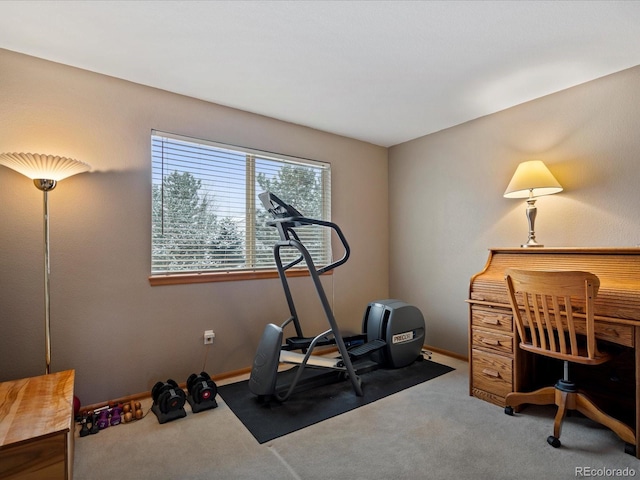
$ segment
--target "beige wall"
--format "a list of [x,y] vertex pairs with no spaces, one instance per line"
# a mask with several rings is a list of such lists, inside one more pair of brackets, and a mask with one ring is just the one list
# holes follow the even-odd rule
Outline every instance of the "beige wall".
[[640,243],[640,67],[636,67],[513,108],[393,147],[389,150],[390,244],[390,294],[416,304],[424,313],[427,325],[427,343],[466,355],[468,312],[466,302],[470,277],[484,267],[490,247],[517,246],[526,241],[528,232],[524,200],[504,199],[502,195],[519,162],[534,159],[543,160],[565,188],[563,193],[538,199],[537,240],[547,246],[634,246]]
[[[52,371],[76,368],[76,392],[84,405],[150,390],[156,381],[172,378],[181,383],[204,366],[211,375],[249,367],[265,323],[281,323],[288,314],[279,279],[160,287],[149,287],[151,174],[150,131],[154,129],[324,161],[332,163],[333,220],[341,226],[352,247],[351,261],[323,280],[339,321],[346,330],[359,331],[363,311],[370,300],[388,297],[388,234],[387,149],[369,144],[10,52],[0,49],[0,152],[25,151],[69,156],[90,163],[94,171],[66,179],[50,194],[51,244]],[[44,373],[42,194],[26,178],[5,167],[0,167],[0,381]],[[302,319],[310,334],[326,329],[309,279],[296,279],[293,283]],[[201,340],[204,329],[214,329],[217,338],[208,353]]]
[[[150,129],[154,129],[331,162],[333,182],[333,218],[343,229],[353,249],[351,261],[323,280],[339,321],[348,330],[359,331],[363,309],[370,300],[392,296],[414,303],[425,313],[428,344],[463,354],[467,351],[467,294],[469,278],[484,267],[489,247],[516,246],[526,240],[527,228],[523,201],[503,199],[502,194],[519,161],[543,159],[565,188],[564,193],[538,199],[537,237],[548,246],[624,246],[640,244],[640,196],[637,192],[640,178],[640,66],[385,150],[376,146],[37,59],[0,49],[0,152],[27,151],[71,156],[91,163],[94,171],[64,180],[50,195],[52,259],[52,304],[53,370],[76,368],[77,392],[84,404],[146,391],[157,381],[172,378],[181,381],[204,366],[211,375],[250,366],[264,323],[281,321],[288,315],[279,280],[270,280],[158,287],[150,287]],[[44,369],[42,262],[42,196],[25,177],[0,166],[0,381],[40,374]],[[324,328],[316,299],[307,279],[295,279],[293,286],[303,319],[313,332]],[[217,336],[210,351],[202,345],[202,331],[213,328]]]

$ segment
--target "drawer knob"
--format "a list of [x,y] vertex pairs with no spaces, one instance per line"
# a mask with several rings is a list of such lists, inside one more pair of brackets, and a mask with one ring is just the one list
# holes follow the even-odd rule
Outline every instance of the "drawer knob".
[[482,338],[481,341],[484,344],[492,346],[499,346],[500,344],[501,343],[497,340],[488,338]]
[[482,370],[482,373],[488,376],[495,378],[499,378],[500,376],[498,371],[486,368]]

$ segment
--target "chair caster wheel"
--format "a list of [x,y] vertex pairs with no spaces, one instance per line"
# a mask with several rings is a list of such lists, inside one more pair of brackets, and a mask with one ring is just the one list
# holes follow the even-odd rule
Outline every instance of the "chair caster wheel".
[[555,448],[559,448],[561,445],[561,443],[559,439],[553,436],[549,436],[547,439],[547,443],[553,447]]
[[625,442],[625,453],[635,456],[636,456],[636,446]]
[[513,416],[514,412],[513,407],[509,406],[507,406],[504,408],[504,412],[506,415]]

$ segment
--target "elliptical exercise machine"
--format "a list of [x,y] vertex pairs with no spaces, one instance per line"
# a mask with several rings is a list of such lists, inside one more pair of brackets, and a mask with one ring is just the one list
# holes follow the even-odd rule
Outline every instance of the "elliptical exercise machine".
[[[266,326],[256,352],[249,380],[249,388],[261,401],[273,398],[282,402],[288,399],[294,392],[333,382],[349,380],[356,395],[363,396],[362,382],[358,374],[380,367],[401,368],[423,358],[421,354],[425,332],[424,319],[419,309],[398,300],[383,300],[370,303],[365,311],[361,334],[347,337],[341,335],[320,279],[321,275],[345,263],[350,255],[350,247],[339,226],[332,222],[304,217],[299,211],[270,192],[264,192],[258,195],[264,206],[273,218],[266,223],[277,229],[280,239],[274,246],[274,257],[291,316],[280,326],[271,323]],[[302,330],[286,275],[286,271],[302,262],[304,259],[330,328],[314,337],[305,337]],[[344,250],[342,258],[317,270],[310,253],[294,229],[304,226],[315,226],[328,228],[338,236]],[[314,349],[331,344],[337,348],[339,356],[335,358],[313,355]],[[293,261],[283,264],[282,250],[296,250],[299,255]],[[288,324],[293,324],[297,336],[288,338],[283,342],[283,330]],[[277,371],[280,363],[289,363],[297,366],[281,372]]]

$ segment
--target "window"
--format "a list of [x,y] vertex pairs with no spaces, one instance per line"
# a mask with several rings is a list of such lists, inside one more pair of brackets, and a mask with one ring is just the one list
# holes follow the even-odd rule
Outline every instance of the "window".
[[[297,208],[304,216],[330,220],[330,164],[319,162],[152,131],[152,250],[151,275],[249,272],[274,270],[273,245],[279,239],[276,229],[265,224],[270,217],[258,198],[260,192],[269,190]],[[331,259],[330,236],[319,227],[304,227],[297,232],[309,250],[316,265],[326,265]]]

